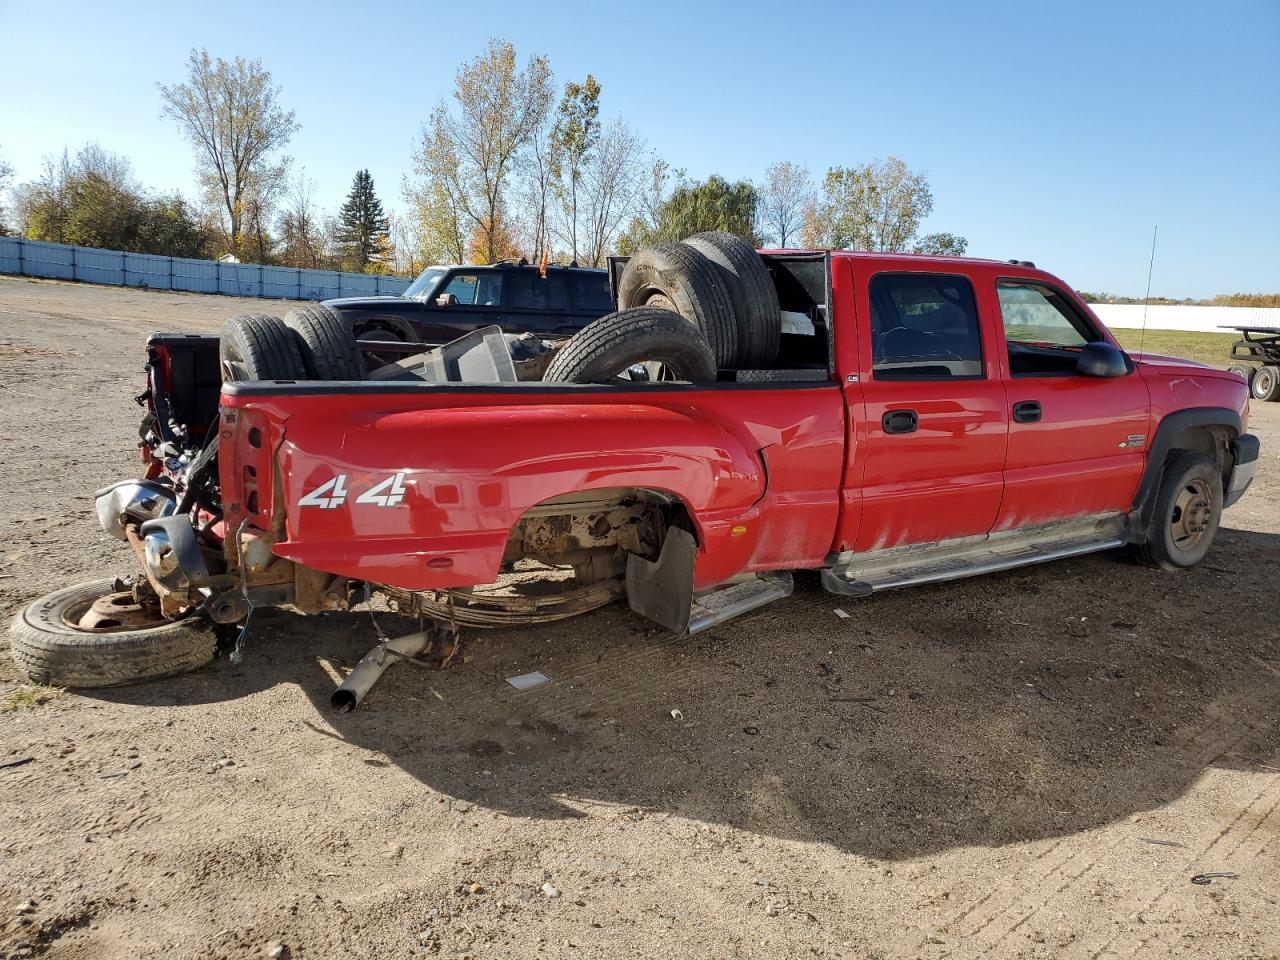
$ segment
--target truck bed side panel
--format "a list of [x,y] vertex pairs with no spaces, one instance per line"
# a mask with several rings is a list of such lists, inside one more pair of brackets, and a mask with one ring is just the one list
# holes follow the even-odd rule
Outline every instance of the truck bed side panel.
[[[496,579],[508,531],[528,508],[553,497],[584,490],[638,487],[671,493],[686,503],[700,541],[694,579],[701,589],[746,570],[820,566],[834,532],[843,448],[843,412],[835,384],[811,384],[796,388],[614,389],[413,389],[395,394],[380,388],[301,386],[232,390],[222,398],[225,409],[234,410],[233,445],[241,451],[249,429],[258,429],[258,447],[223,463],[223,490],[242,489],[247,481],[235,472],[270,450],[275,466],[254,470],[256,526],[280,510],[284,535],[276,553],[316,569],[411,589],[482,584]],[[268,490],[263,473],[277,476]]]

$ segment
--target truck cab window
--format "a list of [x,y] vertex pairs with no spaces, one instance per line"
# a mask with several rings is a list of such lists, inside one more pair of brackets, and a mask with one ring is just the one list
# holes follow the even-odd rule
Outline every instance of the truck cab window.
[[983,377],[978,317],[972,286],[966,278],[955,276],[904,273],[875,275],[869,285],[874,378],[878,380],[938,380]]
[[500,305],[503,276],[495,272],[469,274],[457,273],[451,276],[447,285],[440,293],[454,295],[460,305],[483,306],[496,307]]
[[1037,376],[1075,373],[1078,354],[1084,344],[1102,339],[1089,322],[1057,291],[1044,285],[1001,279],[997,284],[1002,320],[1009,357],[1011,373],[1015,376]]

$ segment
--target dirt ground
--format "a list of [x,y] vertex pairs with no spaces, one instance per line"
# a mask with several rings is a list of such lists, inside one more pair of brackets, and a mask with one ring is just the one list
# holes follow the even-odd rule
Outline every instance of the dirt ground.
[[[1108,554],[860,600],[837,600],[803,577],[794,597],[687,641],[675,641],[617,606],[560,626],[471,634],[466,662],[444,673],[395,667],[356,713],[336,716],[327,705],[334,682],[376,642],[368,612],[307,618],[278,611],[258,616],[240,667],[221,659],[191,676],[113,691],[53,693],[25,684],[6,654],[0,667],[0,956],[152,958],[291,957],[1087,958],[1114,957],[1278,958],[1280,946],[1280,404],[1253,404],[1264,455],[1253,491],[1229,513],[1208,561],[1185,574],[1159,574]],[[231,312],[282,311],[284,304],[0,279],[0,614],[9,619],[37,595],[82,580],[133,571],[128,547],[99,533],[91,510],[94,489],[133,473],[144,336],[149,331],[212,331]],[[536,669],[554,682],[519,694],[503,678]],[[1238,875],[1195,886],[1192,875],[1220,870]]]

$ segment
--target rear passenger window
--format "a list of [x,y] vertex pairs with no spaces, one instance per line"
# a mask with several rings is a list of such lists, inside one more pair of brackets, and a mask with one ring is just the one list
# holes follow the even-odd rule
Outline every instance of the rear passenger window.
[[983,377],[981,343],[976,305],[971,284],[963,277],[929,274],[878,274],[870,281],[871,331],[873,354],[873,377],[878,380],[939,380]]
[[506,279],[506,295],[505,306],[515,309],[525,309],[543,311],[562,311],[566,309],[565,283],[563,274],[550,273],[544,278],[536,270],[528,269],[509,274]]
[[602,314],[611,311],[613,307],[607,274],[602,272],[599,273],[579,273],[570,275],[569,280],[576,309],[586,312],[598,312]]

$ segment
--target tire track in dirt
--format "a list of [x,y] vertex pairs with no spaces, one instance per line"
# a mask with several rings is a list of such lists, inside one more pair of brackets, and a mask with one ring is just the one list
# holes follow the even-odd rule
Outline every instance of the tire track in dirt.
[[[929,936],[945,939],[958,935],[965,944],[964,953],[956,954],[957,947],[947,951],[941,956],[986,955],[994,951],[1045,907],[1094,870],[1098,859],[1081,860],[1082,851],[1069,852],[1062,849],[1066,840],[1062,838],[1055,841],[1025,866],[974,903],[960,909]],[[1207,726],[1200,728],[1184,754],[1180,769],[1200,771],[1239,745],[1252,731],[1247,724],[1220,713]],[[981,951],[970,952],[974,937],[984,941]],[[928,935],[916,944],[916,953],[923,951],[930,941]]]

